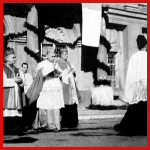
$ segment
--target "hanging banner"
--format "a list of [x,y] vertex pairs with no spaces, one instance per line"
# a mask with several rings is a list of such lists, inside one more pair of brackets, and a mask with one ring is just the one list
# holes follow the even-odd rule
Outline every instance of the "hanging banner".
[[82,44],[88,46],[97,47],[99,46],[100,34],[101,30],[102,10],[102,4],[100,3],[82,3]]

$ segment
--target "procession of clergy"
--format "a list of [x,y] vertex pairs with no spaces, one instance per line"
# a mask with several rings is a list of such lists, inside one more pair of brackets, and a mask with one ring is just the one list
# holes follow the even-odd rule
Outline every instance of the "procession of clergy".
[[[56,60],[55,55],[55,46],[51,47],[48,46],[42,51],[45,52],[45,56],[41,62],[37,66],[35,70],[35,76],[33,80],[32,76],[27,72],[28,66],[27,62],[22,64],[22,72],[14,66],[16,59],[15,53],[13,48],[6,48],[4,57],[5,59],[3,75],[4,103],[3,115],[4,117],[4,135],[13,134],[21,135],[23,133],[31,129],[57,132],[63,128],[74,128],[78,126],[78,115],[77,106],[81,101],[81,97],[75,81],[76,73],[74,68],[72,64],[67,61],[68,57],[68,50],[66,46],[60,47],[60,59]],[[147,41],[143,35],[139,35],[136,40],[137,42],[138,50],[130,59],[128,67],[126,81],[124,94],[120,98],[127,102],[129,105],[128,109],[124,117],[120,123],[114,127],[115,130],[120,132],[123,134],[138,134],[147,135]]]
[[3,75],[4,99],[4,108],[3,112],[4,120],[4,135],[11,134],[20,134],[30,129],[41,130],[50,130],[55,132],[59,131],[63,127],[72,128],[78,126],[78,118],[77,105],[79,102],[80,97],[79,92],[77,88],[75,80],[75,76],[76,76],[74,67],[67,61],[68,57],[68,52],[67,47],[62,47],[60,51],[61,58],[56,61],[55,56],[55,47],[49,47],[44,48],[45,56],[43,60],[38,64],[35,70],[35,76],[33,80],[32,76],[28,73],[27,74],[28,64],[26,63],[22,63],[22,70],[20,70],[14,66],[16,59],[15,53],[13,48],[7,48],[5,51],[5,59]]

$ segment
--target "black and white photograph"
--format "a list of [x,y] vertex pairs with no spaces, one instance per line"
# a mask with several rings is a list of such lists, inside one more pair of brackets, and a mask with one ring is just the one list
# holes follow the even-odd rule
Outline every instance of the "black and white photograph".
[[3,147],[148,147],[148,135],[147,87],[147,13],[148,3],[19,3],[15,3],[3,3],[3,59],[3,90],[4,94],[3,107]]

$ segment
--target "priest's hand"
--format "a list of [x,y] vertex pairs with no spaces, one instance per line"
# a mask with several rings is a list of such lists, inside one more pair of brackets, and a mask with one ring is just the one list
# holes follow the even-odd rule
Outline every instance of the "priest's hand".
[[15,77],[15,82],[20,84],[24,82],[23,81],[21,77],[19,76],[17,77]]

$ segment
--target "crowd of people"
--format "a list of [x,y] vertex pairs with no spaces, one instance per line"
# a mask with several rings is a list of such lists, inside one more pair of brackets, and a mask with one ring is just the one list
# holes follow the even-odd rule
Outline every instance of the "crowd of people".
[[[68,50],[66,46],[60,47],[60,59],[55,60],[55,47],[49,47],[49,46],[44,49],[45,54],[45,58],[38,64],[35,70],[36,74],[34,78],[27,72],[28,68],[28,63],[22,63],[22,71],[15,67],[16,56],[13,48],[7,48],[5,51],[5,59],[3,75],[4,103],[3,115],[4,117],[4,135],[9,134],[21,134],[26,131],[30,129],[38,130],[51,131],[57,132],[63,128],[73,128],[78,126],[78,115],[77,106],[81,99],[81,97],[75,81],[76,73],[75,69],[72,64],[68,60]],[[130,59],[127,72],[125,87],[124,93],[120,97],[121,100],[129,104],[127,111],[124,117],[119,124],[115,125],[114,129],[122,134],[127,134],[131,135],[140,134],[147,135],[147,41],[143,35],[139,35],[136,40],[139,51],[134,54]]]

